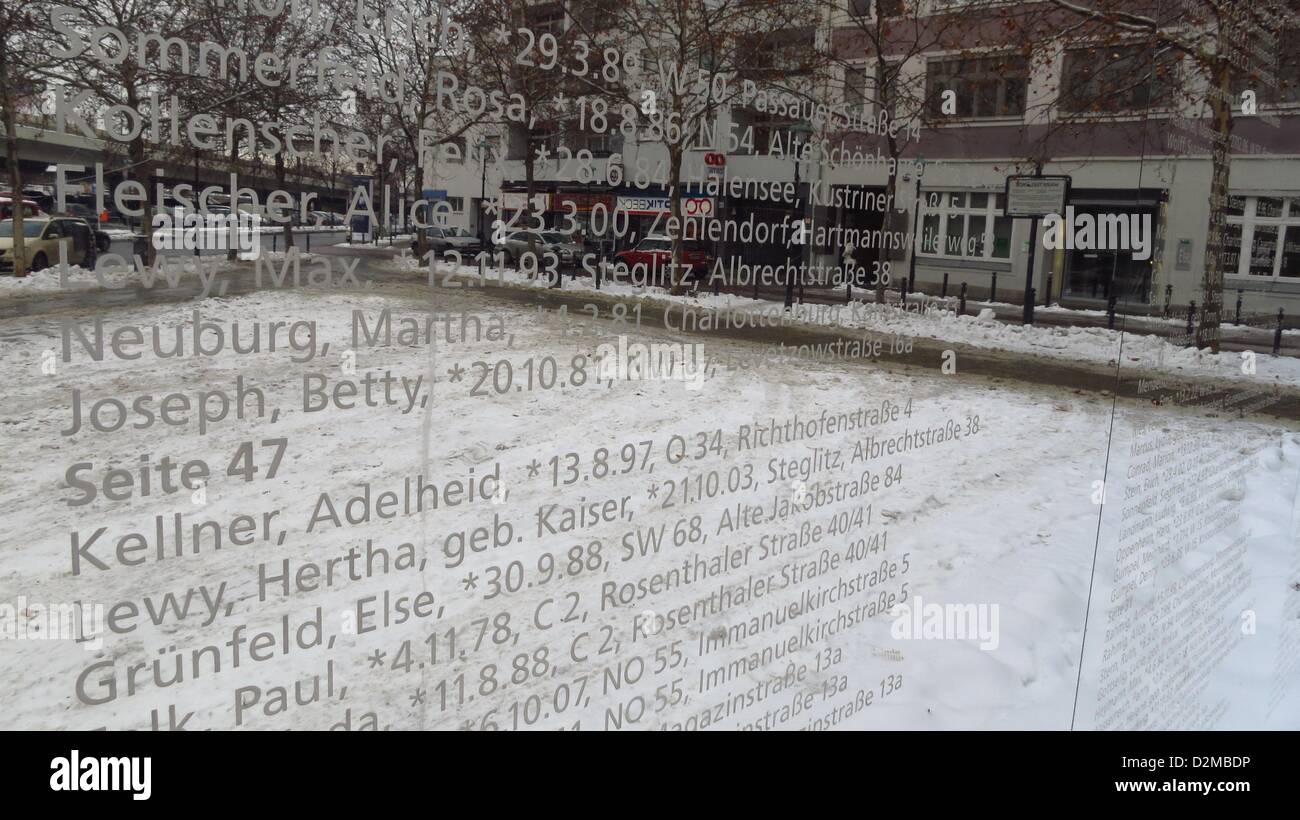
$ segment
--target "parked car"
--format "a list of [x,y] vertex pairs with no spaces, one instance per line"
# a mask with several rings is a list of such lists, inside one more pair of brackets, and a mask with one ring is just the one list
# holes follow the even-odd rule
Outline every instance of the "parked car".
[[[663,271],[666,280],[669,266],[672,259],[673,238],[661,235],[652,235],[644,238],[634,247],[615,254],[615,260],[623,263],[630,267],[638,264]],[[690,268],[689,275],[697,279],[707,276],[713,261],[713,256],[705,243],[691,240],[682,240],[681,263]]]
[[[69,240],[66,259],[69,264],[93,269],[98,253],[92,228],[84,219],[44,215],[25,218],[23,224],[24,248],[29,270],[33,272],[39,271],[59,261],[59,245],[65,238]],[[14,270],[14,221],[10,219],[0,222],[0,271],[10,271]]]
[[85,222],[93,237],[97,253],[107,253],[111,247],[112,238],[110,234],[101,228],[100,223],[96,218],[93,210],[87,206],[76,203],[69,203],[67,212],[55,214],[55,216],[78,219]]
[[339,214],[318,210],[309,212],[311,225],[322,226],[334,227],[343,225],[343,216]]
[[[0,220],[12,219],[13,213],[15,198],[12,193],[0,193]],[[25,197],[21,200],[26,207],[24,216],[28,217],[41,215],[43,212],[38,202],[29,198]]]
[[503,253],[507,264],[517,265],[529,249],[529,235],[533,235],[539,268],[546,268],[549,264],[546,258],[546,254],[554,254],[561,266],[575,263],[581,257],[582,247],[575,243],[565,234],[553,231],[518,230],[507,235],[503,241],[495,245],[496,252]]
[[578,264],[584,252],[583,246],[567,234],[555,231],[546,231],[541,234],[546,240],[551,250],[559,255],[562,266],[569,266]]
[[93,207],[84,203],[76,202],[66,202],[66,215],[85,219],[92,224],[98,221],[98,216]]
[[[427,238],[427,248],[439,255],[448,250],[455,250],[465,257],[471,256],[478,253],[482,247],[479,238],[462,228],[456,227],[441,228],[437,227],[426,227],[424,231]],[[413,253],[418,253],[418,236],[411,240],[411,248]]]

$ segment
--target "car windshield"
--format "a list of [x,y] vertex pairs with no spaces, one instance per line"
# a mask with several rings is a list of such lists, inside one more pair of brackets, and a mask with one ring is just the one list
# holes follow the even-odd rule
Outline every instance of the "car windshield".
[[637,250],[671,250],[671,242],[667,240],[655,239],[648,239],[643,241],[637,246]]
[[559,232],[547,232],[542,235],[547,242],[554,244],[565,244],[570,242],[569,237]]
[[468,237],[471,235],[463,228],[456,227],[446,228],[446,235],[454,237]]
[[[29,221],[24,221],[23,228],[23,233],[24,237],[38,237],[47,223],[44,221]],[[0,239],[5,237],[12,238],[14,235],[14,224],[13,220],[6,220],[0,223]]]

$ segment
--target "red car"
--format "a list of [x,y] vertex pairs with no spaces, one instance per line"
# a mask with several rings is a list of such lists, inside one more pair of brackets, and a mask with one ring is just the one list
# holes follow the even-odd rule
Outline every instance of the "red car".
[[[642,239],[634,248],[615,253],[615,260],[624,264],[630,268],[638,264],[650,269],[661,271],[664,279],[668,278],[669,266],[672,260],[673,239],[666,236],[649,236]],[[713,257],[706,244],[698,241],[682,240],[681,265],[689,267],[689,275],[698,279],[706,277],[713,262]]]
[[[13,214],[15,198],[13,194],[9,192],[0,192],[0,221],[12,218]],[[38,203],[25,197],[21,201],[27,207],[23,216],[37,216],[44,213]]]

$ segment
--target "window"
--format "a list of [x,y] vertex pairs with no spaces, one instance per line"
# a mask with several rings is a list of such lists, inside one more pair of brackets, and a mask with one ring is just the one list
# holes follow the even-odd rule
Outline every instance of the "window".
[[854,65],[845,69],[844,80],[844,101],[847,107],[852,111],[860,110],[866,102],[867,98],[866,86],[867,68],[863,65]]
[[1260,278],[1300,280],[1300,196],[1285,197],[1263,196],[1230,196],[1228,204],[1225,231],[1224,269],[1226,273]]
[[1260,65],[1251,52],[1241,55],[1241,64],[1245,66],[1234,70],[1232,91],[1234,96],[1233,105],[1239,111],[1241,105],[1240,94],[1248,89],[1255,91],[1257,101],[1265,104],[1295,103],[1300,102],[1300,28],[1283,29],[1279,37],[1275,61]]
[[1063,110],[1071,112],[1107,112],[1128,111],[1169,104],[1172,100],[1173,81],[1176,70],[1176,59],[1172,52],[1165,50],[1157,52],[1145,44],[1114,46],[1098,46],[1068,51],[1065,56],[1060,104]]
[[1010,259],[1012,219],[1001,216],[1003,193],[973,191],[924,191],[922,197],[921,255],[984,259]]
[[527,9],[528,26],[537,36],[546,31],[558,35],[565,31],[566,16],[564,6],[561,2],[553,4],[534,6]]
[[585,149],[590,151],[595,158],[607,157],[614,153],[622,152],[623,137],[612,130],[605,134],[578,134],[571,147],[575,154],[580,150]]
[[909,78],[904,75],[905,64],[901,61],[882,64],[877,60],[873,68],[874,79],[872,92],[874,108],[877,113],[883,108],[891,118],[907,119],[921,108],[921,78],[917,77]]
[[759,79],[767,77],[806,73],[810,71],[816,60],[816,28],[800,28],[769,31],[741,35],[739,46],[741,50],[739,75],[746,79]]
[[936,59],[929,62],[927,68],[927,96],[933,116],[944,116],[942,109],[944,91],[955,91],[956,116],[964,118],[1019,116],[1024,115],[1028,70],[1027,60],[1017,55],[1004,55],[965,59]]
[[874,6],[878,15],[885,18],[901,16],[904,12],[904,0],[849,0],[848,8],[851,15],[855,17],[870,17]]
[[736,136],[740,143],[736,151],[731,152],[736,155],[759,155],[772,153],[774,137],[788,150],[794,137],[801,134],[805,135],[812,130],[808,123],[746,108],[732,108],[732,116],[736,126]]

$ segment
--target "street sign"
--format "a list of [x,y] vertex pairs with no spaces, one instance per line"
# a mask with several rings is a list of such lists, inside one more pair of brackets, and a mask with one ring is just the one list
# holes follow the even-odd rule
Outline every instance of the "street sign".
[[709,197],[690,197],[682,199],[682,215],[689,217],[709,217],[713,215],[713,200]]
[[1071,182],[1071,176],[1039,176],[1019,175],[1007,177],[1006,183],[1003,216],[1017,218],[1040,218],[1050,214],[1062,214],[1068,202]]
[[526,210],[536,213],[543,213],[550,210],[550,193],[534,193],[532,201],[532,207],[528,207],[528,199],[525,192],[502,192],[501,197],[501,204],[502,210]]
[[653,215],[669,211],[669,202],[667,197],[639,196],[619,196],[617,209],[632,215]]

